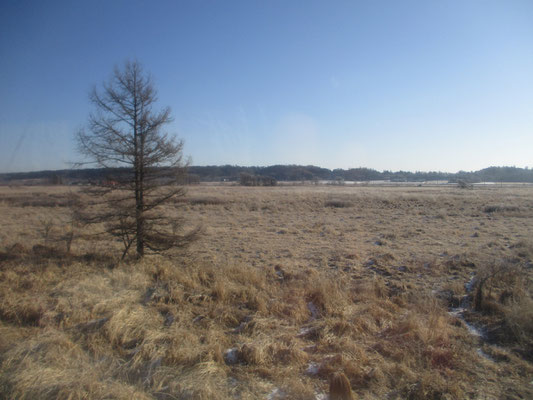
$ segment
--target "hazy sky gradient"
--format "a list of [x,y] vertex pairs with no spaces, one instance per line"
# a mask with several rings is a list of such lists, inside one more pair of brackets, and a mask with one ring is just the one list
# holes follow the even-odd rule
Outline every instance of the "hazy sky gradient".
[[136,57],[154,75],[161,106],[171,106],[175,120],[169,130],[185,140],[185,153],[191,156],[194,165],[221,164],[258,165],[287,164],[312,164],[330,168],[370,167],[380,170],[474,170],[493,165],[533,166],[533,1],[464,1],[228,1],[5,1],[0,2],[0,172],[67,168],[66,162],[80,158],[74,151],[73,133],[86,122],[90,107],[87,94],[92,86],[108,79],[115,65]]

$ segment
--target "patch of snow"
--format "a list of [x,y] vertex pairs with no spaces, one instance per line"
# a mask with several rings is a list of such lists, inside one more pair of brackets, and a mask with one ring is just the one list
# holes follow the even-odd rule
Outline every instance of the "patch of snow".
[[297,336],[298,337],[312,337],[312,336],[317,334],[318,332],[318,331],[317,327],[316,327],[310,326],[312,327],[302,327],[299,332]]
[[308,302],[307,305],[309,312],[310,310],[311,315],[311,319],[313,320],[317,318],[318,314],[318,309],[314,303],[310,302]]
[[308,334],[308,333],[312,331],[313,330],[309,327],[302,327],[299,331],[298,336],[304,336]]
[[455,308],[450,311],[449,312],[449,316],[450,315],[461,320],[461,321],[465,326],[470,334],[477,337],[484,338],[485,336],[484,332],[483,331],[472,324],[466,321],[464,317],[464,313],[466,309],[462,307],[458,307],[460,308]]
[[469,323],[463,319],[463,323],[466,325],[467,329],[471,335],[482,338],[484,337],[484,333],[479,329],[473,325]]
[[226,363],[227,364],[236,364],[238,361],[239,356],[237,348],[233,348],[226,350],[224,353],[224,360]]
[[486,353],[480,348],[478,348],[477,351],[476,351],[479,356],[488,360],[492,362],[496,362],[495,361],[491,356]]
[[280,389],[278,388],[274,388],[271,393],[270,392],[267,396],[267,400],[278,400],[286,398],[286,393]]
[[463,318],[463,314],[466,310],[465,308],[459,307],[460,308],[455,308],[451,309],[448,313],[452,316],[458,318],[462,320]]
[[318,374],[320,366],[316,363],[312,362],[310,362],[305,372],[308,375],[314,376]]
[[302,327],[299,331],[297,337],[305,337],[313,333],[315,329],[314,327]]
[[475,275],[473,274],[471,278],[467,284],[466,283],[465,288],[468,294],[469,293],[473,290],[473,289],[476,283]]

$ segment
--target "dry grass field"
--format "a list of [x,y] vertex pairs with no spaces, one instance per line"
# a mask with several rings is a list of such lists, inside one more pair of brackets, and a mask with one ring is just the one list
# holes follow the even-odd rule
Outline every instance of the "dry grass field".
[[[368,187],[290,186],[263,188],[200,185],[189,188],[186,201],[169,206],[168,213],[182,213],[188,227],[203,226],[201,239],[172,257],[148,256],[141,261],[119,261],[121,248],[105,238],[91,238],[71,223],[67,187],[0,187],[0,398],[35,399],[327,399],[331,375],[343,372],[357,399],[533,399],[533,308],[532,291],[533,263],[533,187],[476,187],[473,191],[447,187]],[[74,239],[67,253],[68,238]]]

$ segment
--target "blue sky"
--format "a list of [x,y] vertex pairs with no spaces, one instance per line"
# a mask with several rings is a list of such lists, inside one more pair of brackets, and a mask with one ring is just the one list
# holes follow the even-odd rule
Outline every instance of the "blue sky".
[[74,147],[73,133],[85,124],[91,110],[87,95],[91,87],[108,79],[115,65],[120,65],[127,59],[138,59],[155,78],[161,106],[170,106],[175,120],[168,130],[185,140],[185,151],[195,165],[232,164],[245,165],[312,164],[330,168],[370,167],[380,170],[474,170],[493,165],[533,166],[533,1],[434,0],[430,1],[150,1],[40,1],[0,0],[0,172],[67,168],[67,162],[79,159]]

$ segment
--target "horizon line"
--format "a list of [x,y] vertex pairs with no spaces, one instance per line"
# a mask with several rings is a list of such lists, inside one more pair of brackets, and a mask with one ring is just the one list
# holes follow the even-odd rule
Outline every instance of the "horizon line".
[[[409,173],[430,173],[453,174],[457,174],[461,172],[470,173],[475,173],[490,168],[512,168],[516,169],[529,170],[528,166],[522,167],[503,165],[502,166],[492,165],[476,170],[458,170],[455,172],[435,170],[397,170],[392,170],[388,169],[380,170],[363,166],[346,168],[329,168],[311,164],[281,164],[259,165],[218,164],[207,164],[205,165],[193,165],[187,166],[187,168],[204,167],[218,167],[229,166],[239,168],[266,168],[278,166],[285,167],[311,167],[323,169],[331,171],[340,170],[345,171],[363,169],[374,171],[381,173],[389,172],[394,173],[402,172]],[[0,172],[0,175],[19,174],[31,173],[52,172],[83,170],[104,169],[127,169],[130,167],[92,167],[90,168],[73,168],[51,169],[30,170],[26,171],[6,172]]]

